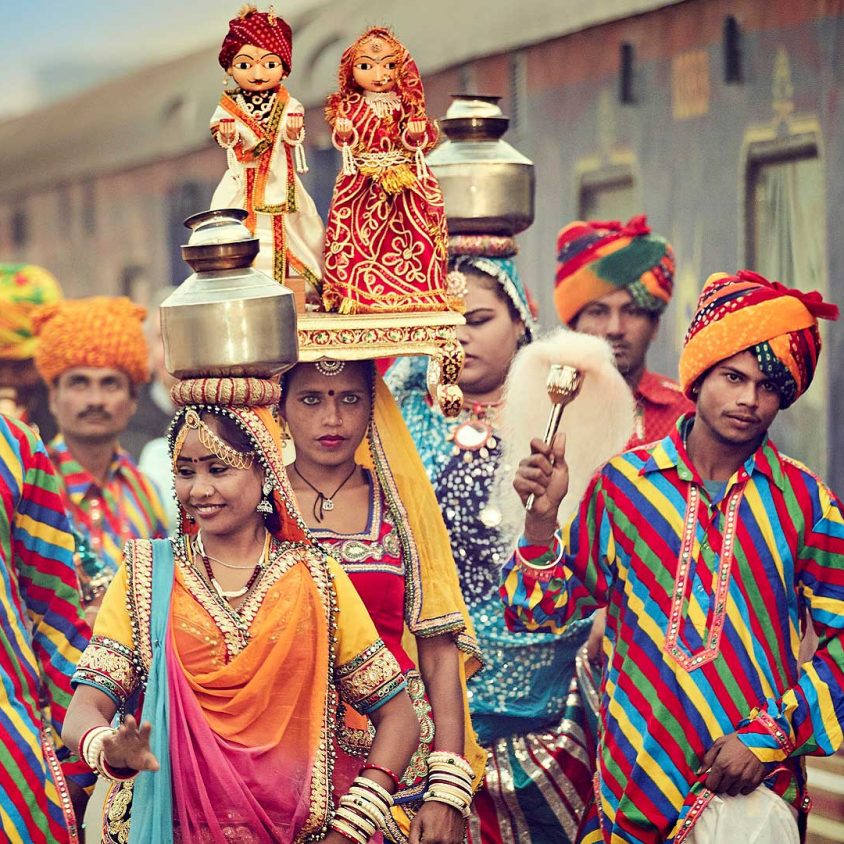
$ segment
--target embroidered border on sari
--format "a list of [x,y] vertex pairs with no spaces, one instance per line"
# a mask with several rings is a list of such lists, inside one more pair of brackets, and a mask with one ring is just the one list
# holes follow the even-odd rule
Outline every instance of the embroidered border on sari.
[[[152,663],[152,645],[150,629],[152,602],[152,546],[149,541],[138,540],[128,542],[124,551],[127,580],[127,606],[131,622],[135,657],[140,663],[141,682],[145,689],[147,679]],[[175,552],[176,548],[175,541],[171,539]]]
[[406,682],[397,661],[381,639],[377,639],[370,647],[353,659],[335,669],[335,678],[342,699],[362,714],[368,714],[377,709],[406,687]]
[[[330,681],[327,685],[326,701],[320,732],[320,739],[315,762],[312,770],[310,814],[303,828],[303,836],[308,835],[315,841],[326,834],[333,811],[333,791],[332,787],[334,755],[333,748],[333,732],[334,718],[339,702],[335,684]],[[322,601],[327,620],[329,642],[336,641],[336,619],[337,615],[336,594],[332,585],[326,556],[314,548],[305,560]],[[334,646],[330,646],[328,656],[328,677],[334,676],[336,654]]]
[[141,681],[136,663],[136,656],[132,649],[106,636],[94,635],[85,651],[73,676],[73,683],[92,686],[108,695],[121,708]]

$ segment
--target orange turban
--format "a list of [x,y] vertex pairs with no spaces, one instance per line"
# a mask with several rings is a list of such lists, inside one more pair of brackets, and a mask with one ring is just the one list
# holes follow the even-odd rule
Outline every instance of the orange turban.
[[62,296],[61,288],[53,275],[39,266],[24,264],[0,264],[0,360],[15,361],[29,360],[34,357],[37,341],[33,330],[32,315],[38,307],[60,300]]
[[91,297],[86,299],[67,300],[39,308],[33,315],[34,330],[39,339],[35,355],[35,363],[44,381],[51,384],[66,370],[77,367],[113,368],[123,370],[135,385],[149,381],[148,349],[143,327],[146,309],[125,297]]
[[834,304],[824,302],[820,294],[793,289],[748,270],[741,270],[735,275],[716,273],[709,277],[701,293],[696,311],[686,336],[679,364],[681,388],[689,398],[693,398],[693,388],[698,379],[719,362],[743,351],[751,351],[756,357],[760,370],[775,383],[780,393],[782,409],[790,406],[811,385],[821,348],[817,319],[837,319],[839,311]]

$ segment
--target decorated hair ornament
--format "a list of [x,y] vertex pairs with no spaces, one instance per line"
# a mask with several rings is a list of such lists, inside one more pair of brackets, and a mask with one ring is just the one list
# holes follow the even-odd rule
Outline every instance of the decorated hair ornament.
[[320,360],[315,363],[315,367],[320,374],[329,377],[333,377],[341,374],[345,367],[345,361],[339,360]]
[[465,274],[458,270],[451,270],[446,277],[446,287],[448,295],[451,299],[458,300],[464,300],[468,289],[468,283]]
[[239,470],[252,468],[255,456],[253,452],[244,453],[237,450],[227,443],[212,430],[201,418],[198,412],[192,408],[188,408],[184,416],[184,423],[176,438],[173,449],[173,463],[176,464],[185,441],[190,430],[196,430],[201,444],[210,452],[216,456],[227,465]]

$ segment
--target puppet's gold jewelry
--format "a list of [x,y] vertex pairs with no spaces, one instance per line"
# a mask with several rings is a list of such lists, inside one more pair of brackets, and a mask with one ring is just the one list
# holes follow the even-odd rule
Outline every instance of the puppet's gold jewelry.
[[235,469],[248,469],[252,467],[255,456],[253,452],[240,452],[220,438],[200,417],[194,409],[188,409],[185,414],[184,423],[174,443],[173,456],[174,465],[178,458],[190,429],[197,430],[200,442],[208,451],[212,453],[225,463]]

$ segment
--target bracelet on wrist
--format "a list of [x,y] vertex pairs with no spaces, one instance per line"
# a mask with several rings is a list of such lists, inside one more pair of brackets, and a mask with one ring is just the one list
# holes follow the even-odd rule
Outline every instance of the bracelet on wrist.
[[548,547],[550,552],[556,545],[556,553],[555,557],[551,562],[545,563],[539,563],[526,559],[522,553],[521,548],[517,546],[515,550],[515,557],[518,564],[529,569],[536,571],[546,571],[554,568],[561,563],[564,555],[562,545],[558,540],[554,537]]
[[474,781],[474,772],[468,761],[461,755],[457,753],[445,751],[434,751],[428,755],[428,767],[429,773],[434,771],[441,770],[448,772],[454,772],[459,771],[468,777],[470,781]]
[[375,763],[367,762],[359,769],[358,776],[362,776],[365,770],[373,770],[381,772],[390,778],[398,791],[401,787],[401,781],[394,771],[388,768]]

